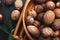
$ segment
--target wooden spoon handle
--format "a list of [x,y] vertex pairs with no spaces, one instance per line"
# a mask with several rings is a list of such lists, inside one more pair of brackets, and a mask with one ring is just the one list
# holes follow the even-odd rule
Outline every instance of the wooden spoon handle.
[[22,11],[18,21],[13,35],[15,38],[16,35],[21,22],[23,14],[25,11],[28,4],[30,0],[26,0],[25,4]]
[[24,30],[22,26],[22,28],[18,38],[16,39],[19,40],[23,37]]

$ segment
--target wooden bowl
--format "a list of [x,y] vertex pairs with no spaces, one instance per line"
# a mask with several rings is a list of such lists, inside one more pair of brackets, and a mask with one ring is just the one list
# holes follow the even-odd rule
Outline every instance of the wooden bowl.
[[31,0],[27,6],[25,12],[24,14],[23,12],[23,26],[26,33],[26,34],[30,40],[34,40],[34,39],[30,34],[27,29],[26,22],[25,24],[25,19],[27,16],[27,12],[32,9],[34,9],[35,4],[34,4],[32,0]]

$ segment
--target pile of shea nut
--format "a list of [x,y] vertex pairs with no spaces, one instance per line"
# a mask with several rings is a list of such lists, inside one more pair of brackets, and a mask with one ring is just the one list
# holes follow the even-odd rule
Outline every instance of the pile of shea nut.
[[35,38],[37,40],[60,40],[60,0],[33,0],[35,5],[34,9],[29,10],[27,14],[28,14],[25,20],[25,21],[27,28],[27,29],[31,36]]

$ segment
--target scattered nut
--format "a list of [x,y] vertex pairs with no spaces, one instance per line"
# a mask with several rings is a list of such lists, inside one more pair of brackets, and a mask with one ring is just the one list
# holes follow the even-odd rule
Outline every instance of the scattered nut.
[[37,13],[41,13],[43,10],[43,6],[41,5],[37,5],[36,4],[35,9]]
[[52,28],[56,30],[60,29],[60,19],[55,19],[55,20],[53,24]]
[[45,37],[50,36],[54,35],[53,34],[53,32],[52,28],[48,27],[46,27],[42,29],[42,33]]
[[57,5],[55,6],[60,7],[60,1],[55,4]]
[[34,18],[30,16],[27,16],[26,19],[26,24],[29,24],[27,25],[32,24],[34,23]]
[[59,36],[59,31],[55,31],[54,33],[53,31],[53,36],[55,37]]
[[9,6],[12,5],[14,0],[5,0],[5,5]]
[[32,25],[28,25],[30,26],[27,26],[28,31],[34,36],[37,37],[39,37],[39,33],[40,35],[38,28]]
[[60,18],[60,9],[58,8],[57,7],[54,11],[57,18]]
[[45,2],[47,0],[34,0],[35,2],[40,4]]
[[22,8],[23,4],[22,0],[16,0],[15,3],[15,8],[18,10]]
[[35,18],[37,15],[36,11],[32,9],[32,10],[29,11],[28,14],[29,15]]
[[53,9],[55,8],[55,3],[52,1],[48,1],[46,4],[46,6],[47,8],[52,10]]
[[0,23],[3,19],[3,16],[4,15],[0,14]]
[[52,11],[51,10],[47,11],[44,15],[44,20],[45,24],[50,24],[54,21],[55,17],[55,13]]
[[13,10],[11,14],[11,19],[15,21],[19,19],[20,13],[18,10]]
[[43,20],[44,13],[39,13],[37,16],[37,20],[41,21],[42,20]]
[[40,26],[40,22],[36,20],[34,22],[34,26],[39,27]]

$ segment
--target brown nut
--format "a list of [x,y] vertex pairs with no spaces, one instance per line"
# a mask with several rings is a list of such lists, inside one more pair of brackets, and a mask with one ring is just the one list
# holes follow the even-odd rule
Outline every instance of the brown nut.
[[0,14],[0,23],[3,19],[3,16],[4,15]]
[[59,36],[59,31],[55,31],[54,33],[53,31],[53,36],[55,37]]
[[22,0],[16,0],[14,6],[15,4],[15,8],[18,10],[22,8],[23,4]]
[[39,13],[37,16],[37,20],[41,21],[42,20],[43,20],[44,13]]
[[40,4],[45,2],[47,0],[34,0],[35,2]]
[[34,22],[34,26],[39,27],[41,25],[39,21],[35,20]]
[[45,24],[50,24],[54,21],[55,17],[55,13],[52,11],[51,10],[47,11],[44,15],[44,20]]
[[60,29],[60,19],[55,19],[55,20],[52,27],[53,29],[58,30]]
[[40,35],[39,40],[51,40],[51,37],[49,37],[45,38],[41,36]]
[[28,31],[34,36],[37,37],[39,37],[39,33],[40,35],[38,28],[32,25],[28,25],[30,26],[27,26]]
[[12,2],[15,0],[5,0],[5,5],[9,6],[14,3]]
[[52,36],[53,35],[53,31],[52,28],[48,27],[46,27],[42,29],[42,32],[43,36],[48,37],[48,36]]
[[11,19],[15,21],[17,21],[19,19],[20,13],[18,10],[13,10],[11,14]]
[[54,11],[57,18],[60,18],[60,9],[58,8],[57,7]]
[[29,25],[33,24],[34,22],[34,18],[30,16],[27,16],[26,19],[26,24]]
[[52,1],[48,1],[46,4],[47,9],[51,9],[51,10],[55,8],[55,3]]
[[28,15],[34,17],[34,19],[37,15],[36,11],[32,9],[30,11],[29,9]]
[[60,40],[60,38],[59,37],[55,37],[55,38],[52,39],[54,40]]
[[56,3],[56,7],[60,7],[60,1]]
[[41,13],[43,10],[43,6],[41,5],[37,5],[36,4],[35,9],[37,13]]

